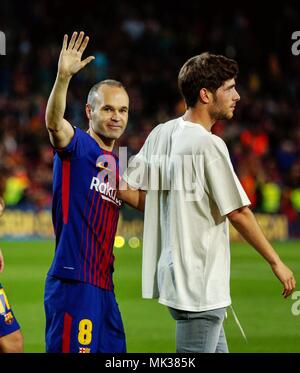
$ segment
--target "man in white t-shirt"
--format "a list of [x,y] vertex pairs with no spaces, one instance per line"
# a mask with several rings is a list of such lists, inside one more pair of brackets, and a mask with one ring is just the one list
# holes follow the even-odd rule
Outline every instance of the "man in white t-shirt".
[[236,105],[240,98],[235,87],[235,79],[239,70],[236,62],[223,56],[204,53],[188,60],[180,70],[178,81],[180,90],[186,103],[187,110],[183,116],[158,126],[151,132],[141,150],[130,163],[124,177],[126,190],[119,190],[119,197],[132,206],[145,210],[143,249],[143,260],[142,289],[144,298],[152,298],[159,297],[159,302],[167,306],[176,321],[176,352],[228,352],[223,326],[224,315],[231,302],[229,285],[230,279],[230,253],[228,224],[229,220],[239,232],[269,263],[274,273],[284,286],[283,295],[288,297],[295,287],[295,280],[291,271],[286,267],[263,234],[249,208],[250,202],[233,169],[226,145],[222,139],[211,133],[211,129],[216,120],[231,119]]

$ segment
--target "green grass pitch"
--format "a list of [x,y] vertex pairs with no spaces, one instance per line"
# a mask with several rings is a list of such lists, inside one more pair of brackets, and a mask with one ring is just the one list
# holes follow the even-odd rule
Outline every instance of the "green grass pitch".
[[[234,308],[248,338],[248,344],[244,341],[230,311],[225,322],[225,330],[229,346],[231,352],[300,352],[300,316],[294,316],[291,310],[294,299],[283,299],[281,295],[282,287],[262,258],[247,244],[232,244],[231,285],[231,293]],[[10,302],[23,331],[25,342],[25,352],[44,352],[44,332],[45,322],[43,304],[43,291],[45,277],[53,256],[54,241],[1,241],[1,247],[5,257],[5,271],[0,275],[0,280],[5,288]],[[114,277],[117,300],[120,307],[127,337],[127,346],[128,352],[175,352],[175,323],[164,306],[158,304],[157,300],[141,300],[141,249],[133,249],[126,246],[121,249],[115,249],[116,260]],[[300,283],[300,241],[290,241],[283,243],[276,243],[275,246],[281,256],[294,272],[296,278]]]

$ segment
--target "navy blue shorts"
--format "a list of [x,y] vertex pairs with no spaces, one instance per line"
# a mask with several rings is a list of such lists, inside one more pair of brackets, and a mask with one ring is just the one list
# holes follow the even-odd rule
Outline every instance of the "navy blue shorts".
[[14,332],[20,329],[20,327],[16,319],[10,306],[6,295],[4,289],[0,283],[0,337],[2,337],[9,334]]
[[45,297],[44,302],[46,317],[46,352],[99,353],[121,353],[126,352],[126,343],[124,330],[120,312],[115,297],[114,292],[102,289],[89,284],[70,280],[56,278],[51,276],[47,276],[45,288]]

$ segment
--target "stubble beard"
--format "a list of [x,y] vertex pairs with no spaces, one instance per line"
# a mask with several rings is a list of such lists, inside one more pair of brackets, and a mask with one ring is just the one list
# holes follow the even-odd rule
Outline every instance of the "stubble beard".
[[224,110],[215,110],[211,115],[214,121],[225,120],[230,120],[233,116],[233,112],[232,114],[229,110],[225,112]]

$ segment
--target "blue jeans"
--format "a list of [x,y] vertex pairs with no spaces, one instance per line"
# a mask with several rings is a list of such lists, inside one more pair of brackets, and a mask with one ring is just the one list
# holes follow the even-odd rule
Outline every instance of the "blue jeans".
[[181,353],[228,353],[228,347],[223,327],[223,323],[226,311],[226,308],[223,308],[199,312],[193,312],[174,309],[169,306],[169,310],[172,316],[176,321],[176,352]]

